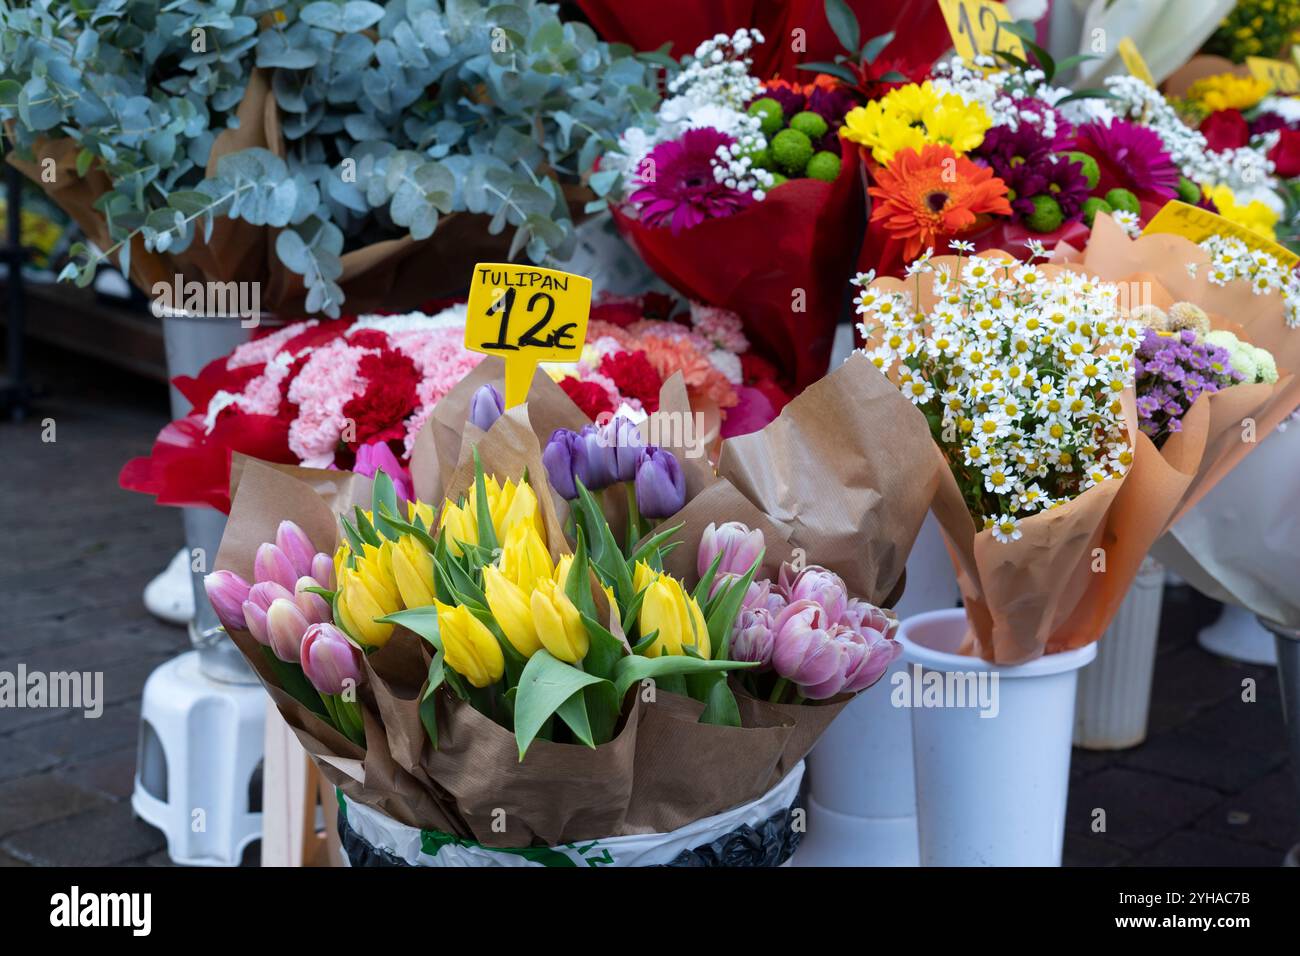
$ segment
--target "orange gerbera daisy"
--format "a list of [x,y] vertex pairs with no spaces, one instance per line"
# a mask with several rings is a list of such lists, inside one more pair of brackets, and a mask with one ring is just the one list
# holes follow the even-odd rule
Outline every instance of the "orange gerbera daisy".
[[877,201],[871,217],[872,222],[880,222],[891,237],[905,241],[904,258],[911,261],[927,246],[933,247],[940,236],[955,236],[971,229],[981,214],[1011,215],[1006,184],[989,169],[956,155],[948,145],[932,144],[924,147],[919,154],[912,148],[899,150],[887,167],[882,166],[874,173],[877,184],[868,190]]

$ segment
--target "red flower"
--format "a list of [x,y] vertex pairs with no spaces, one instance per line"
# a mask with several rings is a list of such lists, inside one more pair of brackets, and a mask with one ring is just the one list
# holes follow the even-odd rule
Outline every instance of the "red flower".
[[1217,111],[1207,116],[1200,126],[1200,132],[1206,137],[1210,150],[1217,151],[1239,148],[1247,145],[1250,135],[1249,126],[1241,112],[1235,109]]
[[1276,165],[1276,172],[1278,176],[1289,179],[1300,175],[1300,132],[1289,129],[1282,129],[1280,133],[1280,138],[1276,146],[1269,152],[1268,157]]
[[384,332],[373,328],[364,328],[348,336],[348,343],[359,348],[370,348],[385,349],[389,344],[389,338]]
[[623,352],[607,354],[602,360],[599,367],[599,372],[613,380],[620,394],[626,397],[638,399],[647,413],[658,411],[659,393],[662,380],[642,349],[634,352]]
[[614,409],[604,388],[594,382],[585,382],[571,376],[559,379],[559,385],[576,405],[593,421],[603,412],[613,413]]
[[633,299],[602,302],[593,305],[590,312],[590,320],[595,321],[602,321],[618,327],[624,328],[643,319],[642,310],[639,302]]
[[416,389],[421,379],[412,359],[397,351],[385,348],[382,352],[362,356],[358,368],[359,374],[368,381],[363,393],[349,400],[342,409],[344,416],[355,422],[355,432],[347,446],[354,452],[358,447],[372,442],[403,438],[405,434],[404,422],[415,409],[417,402]]

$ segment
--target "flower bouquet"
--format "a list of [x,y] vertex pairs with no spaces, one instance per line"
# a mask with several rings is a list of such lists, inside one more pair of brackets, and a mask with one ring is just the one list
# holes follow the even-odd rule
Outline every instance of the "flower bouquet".
[[502,412],[485,431],[465,418],[485,388],[500,384],[501,363],[487,358],[438,403],[412,454],[417,500],[403,504],[385,471],[371,480],[344,471],[292,471],[250,460],[242,465],[210,592],[225,625],[322,771],[344,794],[348,824],[380,841],[413,836],[411,862],[586,860],[592,854],[615,864],[690,861],[742,822],[785,842],[769,862],[781,862],[793,846],[788,817],[804,755],[845,700],[877,679],[894,653],[889,617],[879,607],[895,587],[934,486],[934,460],[918,414],[861,359],[807,390],[764,430],[724,442],[718,475],[667,424],[688,411],[682,378],[670,379],[644,431],[668,437],[653,445],[624,417],[592,424],[543,372],[535,376],[528,404]]
[[[193,406],[190,413],[163,428],[150,455],[126,462],[119,479],[122,487],[155,495],[161,505],[208,505],[228,513],[232,454],[313,468],[345,468],[370,476],[381,463],[402,489],[409,486],[406,468],[416,437],[438,401],[482,358],[464,348],[465,305],[455,304],[431,314],[369,315],[333,321],[302,320],[265,333],[206,366],[197,377],[178,377],[174,383]],[[686,374],[691,404],[708,414],[713,436],[760,428],[774,417],[783,398],[770,368],[747,354],[748,345],[736,316],[692,303],[683,313],[668,296],[640,299],[610,300],[594,309],[589,344],[578,366],[558,365],[550,369],[568,395],[593,417],[623,407],[636,414],[654,411],[662,381],[678,370]]]
[[758,79],[750,74],[750,51],[763,40],[757,30],[743,29],[702,42],[668,84],[669,95],[650,122],[628,127],[616,149],[605,154],[590,184],[610,201],[615,223],[656,274],[688,297],[739,313],[755,350],[782,370],[784,383],[798,390],[826,372],[842,291],[861,237],[861,185],[855,150],[843,148],[836,133],[855,99],[841,81],[822,73],[809,83]]

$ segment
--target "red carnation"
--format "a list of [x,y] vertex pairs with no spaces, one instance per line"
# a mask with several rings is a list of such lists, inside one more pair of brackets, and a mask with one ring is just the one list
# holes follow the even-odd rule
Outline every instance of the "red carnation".
[[639,400],[647,414],[659,410],[659,391],[662,385],[662,379],[649,361],[644,350],[606,354],[600,363],[599,372],[612,379],[621,395]]
[[386,348],[378,353],[362,356],[357,371],[367,382],[365,391],[347,402],[342,409],[343,415],[356,423],[353,441],[346,443],[353,452],[361,445],[405,437],[404,422],[415,409],[417,402],[416,390],[420,377],[411,358],[399,352]]
[[1248,143],[1250,135],[1249,125],[1240,111],[1235,109],[1217,111],[1207,116],[1200,126],[1200,132],[1206,137],[1210,149],[1216,152],[1243,147]]
[[313,349],[321,346],[343,335],[356,319],[352,318],[327,321],[321,321],[316,325],[305,329],[282,345],[281,350],[292,354],[296,354],[305,349]]
[[618,327],[623,328],[643,319],[641,306],[635,300],[598,303],[592,306],[590,313],[590,319],[594,321],[602,321]]
[[1275,165],[1277,175],[1283,178],[1289,179],[1300,175],[1300,132],[1289,129],[1281,129],[1280,138],[1276,146],[1269,152],[1268,157]]
[[572,401],[593,421],[602,413],[614,413],[614,408],[605,389],[596,383],[582,381],[575,377],[570,376],[559,379],[559,384]]

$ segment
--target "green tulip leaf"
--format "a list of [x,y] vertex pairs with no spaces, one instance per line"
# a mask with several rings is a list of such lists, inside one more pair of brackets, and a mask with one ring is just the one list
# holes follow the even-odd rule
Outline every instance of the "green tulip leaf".
[[[669,528],[658,531],[652,536],[644,541],[631,556],[627,561],[628,566],[635,567],[637,562],[642,561],[649,563],[652,553],[657,552],[666,553],[661,551],[661,546],[682,528],[684,524],[680,523]],[[655,570],[661,570],[660,564]]]
[[[738,727],[742,725],[736,699],[725,677],[720,674],[709,688],[704,698],[705,708],[699,719],[699,723]],[[688,686],[691,681],[688,676]]]
[[631,634],[642,606],[647,588],[643,588],[635,594],[632,600],[624,607],[621,624],[625,634]]
[[[563,718],[578,737],[582,739],[575,722],[581,725],[586,719],[585,703],[579,719],[575,704],[562,711],[565,703],[591,685],[609,682],[557,659],[544,649],[539,649],[529,660],[518,683],[515,704],[514,724],[520,762],[524,759],[527,749],[549,717],[555,714]],[[590,740],[590,727],[586,731],[588,746],[595,746]]]
[[615,667],[615,687],[621,700],[629,688],[647,677],[663,686],[662,678],[666,676],[695,674],[711,671],[725,671],[735,669],[748,669],[757,665],[752,663],[721,660],[709,660],[683,655],[662,655],[652,658],[634,655],[622,658]]
[[594,739],[601,744],[612,738],[621,708],[620,699],[612,683],[618,661],[627,655],[627,647],[619,638],[600,624],[595,618],[583,612],[582,619],[589,637],[589,649],[581,664],[587,673],[605,679],[606,683],[594,684],[585,689],[584,694],[586,698]]
[[262,646],[262,650],[281,689],[318,715],[328,718],[329,713],[319,693],[306,677],[299,665],[281,661],[268,646]]
[[731,582],[729,587],[710,608],[710,614],[706,617],[714,659],[726,660],[729,649],[729,643],[734,623],[748,590],[763,560],[765,550],[759,553],[752,566],[740,580]]
[[354,506],[355,526],[362,540],[375,547],[379,547],[383,540],[375,529],[371,521],[359,505],[358,505]]
[[[386,514],[396,517],[400,515],[399,507],[395,488],[391,477],[382,470],[377,470],[373,478],[372,495],[372,513],[377,519]],[[379,530],[392,540],[397,540],[401,535],[387,532],[380,521]]]
[[489,504],[486,491],[485,477],[477,446],[473,450],[473,456],[475,471],[475,490],[476,520],[479,540],[478,544],[493,553],[499,546],[491,519]]
[[428,669],[428,680],[427,685],[421,697],[418,709],[420,719],[435,751],[438,747],[438,736],[436,710],[436,692],[444,683],[446,671],[443,660],[443,656],[440,652],[434,654]]
[[709,601],[714,581],[724,555],[723,551],[719,551],[691,594],[702,607]]
[[[437,541],[423,527],[400,519],[396,514],[385,512],[376,512],[376,524],[380,530],[395,540],[403,534],[409,534],[416,538],[430,553],[436,553],[437,547]],[[397,533],[392,535],[390,531]]]

